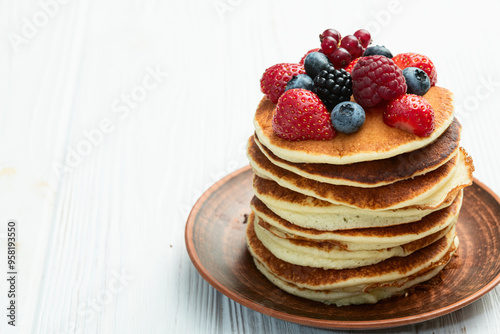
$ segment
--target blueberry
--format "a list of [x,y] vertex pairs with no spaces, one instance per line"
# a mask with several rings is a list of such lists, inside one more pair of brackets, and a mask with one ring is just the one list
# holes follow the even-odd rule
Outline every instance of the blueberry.
[[304,67],[307,74],[313,79],[317,76],[316,75],[326,68],[331,65],[326,55],[320,52],[313,52],[308,55],[307,56],[304,61]]
[[287,84],[286,87],[285,91],[289,90],[290,89],[301,88],[306,89],[312,91],[313,87],[314,87],[314,83],[313,79],[306,74],[300,74],[291,78]]
[[388,58],[392,58],[393,56],[391,52],[385,46],[381,46],[377,45],[375,46],[371,46],[366,49],[363,55],[363,56],[367,56],[380,55],[384,56]]
[[413,94],[423,96],[430,89],[431,85],[430,80],[426,72],[416,67],[408,67],[403,70],[403,76],[405,77],[407,86],[407,94]]
[[333,109],[331,113],[331,118],[333,127],[338,131],[342,133],[349,134],[356,132],[363,124],[365,120],[365,112],[363,108],[358,104],[354,102],[346,101],[348,102],[342,102],[336,105]]

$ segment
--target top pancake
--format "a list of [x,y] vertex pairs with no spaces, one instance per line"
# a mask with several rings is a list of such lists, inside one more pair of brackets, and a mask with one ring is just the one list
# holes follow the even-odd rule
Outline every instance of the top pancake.
[[436,140],[448,127],[454,119],[453,94],[447,89],[434,86],[423,96],[433,108],[435,115],[435,130],[427,137],[421,137],[405,131],[387,126],[383,121],[384,106],[378,106],[371,108],[365,108],[366,119],[360,130],[352,134],[346,134],[338,133],[333,139],[322,141],[311,140],[301,141],[291,141],[280,138],[274,132],[272,128],[272,118],[277,105],[265,98],[260,102],[255,115],[254,124],[258,140],[277,156],[290,162],[305,163],[349,164],[358,162],[384,159],[422,148]]
[[424,174],[436,169],[444,164],[457,154],[459,145],[461,124],[455,119],[444,133],[432,143],[418,150],[395,156],[391,158],[344,165],[338,165],[314,163],[293,163],[278,157],[259,142],[258,138],[252,136],[249,140],[249,145],[257,145],[262,152],[273,164],[307,178],[321,182],[342,185],[348,185],[360,187],[376,187]]

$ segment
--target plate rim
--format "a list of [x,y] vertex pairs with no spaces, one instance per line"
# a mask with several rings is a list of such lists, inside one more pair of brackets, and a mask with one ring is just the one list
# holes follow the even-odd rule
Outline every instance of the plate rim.
[[[194,223],[196,217],[203,205],[213,194],[230,180],[250,170],[252,168],[248,165],[230,173],[209,187],[195,203],[187,219],[185,227],[185,245],[191,261],[202,278],[218,291],[230,299],[240,304],[257,312],[282,320],[311,327],[344,330],[381,329],[401,326],[413,324],[434,319],[458,310],[474,302],[495,288],[500,282],[500,273],[485,286],[466,298],[447,306],[428,312],[409,316],[379,320],[354,321],[350,320],[346,321],[337,320],[317,319],[298,315],[290,314],[267,307],[256,303],[236,293],[219,282],[202,263],[195,249],[193,239]],[[472,183],[476,184],[494,198],[496,202],[500,205],[500,197],[492,190],[482,182],[474,178]]]

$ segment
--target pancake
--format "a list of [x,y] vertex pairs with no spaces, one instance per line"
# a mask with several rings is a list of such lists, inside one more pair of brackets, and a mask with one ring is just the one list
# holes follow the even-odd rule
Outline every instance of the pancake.
[[465,150],[461,149],[459,155],[437,169],[424,175],[375,188],[363,188],[328,184],[301,177],[296,174],[272,164],[256,145],[249,145],[247,151],[250,164],[255,174],[263,178],[270,179],[278,183],[282,187],[335,204],[343,205],[362,209],[377,210],[397,209],[410,206],[414,206],[421,209],[428,208],[434,209],[440,206],[450,194],[454,196],[461,189],[472,184],[473,165]]
[[275,181],[264,179],[254,175],[253,188],[255,196],[264,203],[273,212],[280,217],[292,223],[301,227],[327,231],[343,230],[347,229],[390,226],[417,221],[429,214],[433,212],[444,208],[448,206],[452,203],[456,196],[449,196],[438,208],[434,209],[427,208],[423,209],[412,207],[394,210],[381,210],[377,211],[369,210],[363,210],[346,206],[334,204],[309,196],[301,194],[280,186]]
[[446,131],[432,143],[418,150],[402,154],[391,158],[343,165],[338,165],[314,163],[293,163],[280,158],[262,144],[255,135],[249,139],[248,145],[257,145],[260,150],[274,165],[290,171],[300,176],[324,183],[362,187],[376,187],[424,174],[436,169],[447,162],[458,153],[461,128],[459,122],[455,119]]
[[392,247],[370,250],[350,250],[344,249],[341,245],[327,241],[314,241],[303,239],[289,238],[284,234],[280,233],[269,224],[260,219],[257,215],[255,215],[254,225],[255,233],[264,246],[276,257],[291,264],[327,269],[344,269],[360,267],[374,264],[395,256],[400,257],[405,257],[418,250],[427,246],[443,237],[447,233],[454,228],[457,219],[457,215],[451,219],[451,224],[436,232],[427,236],[412,241],[407,244],[400,245]]
[[278,216],[256,197],[251,200],[251,209],[258,218],[270,226],[265,228],[277,235],[289,239],[294,239],[321,242],[327,242],[341,249],[352,251],[361,250],[378,250],[403,245],[428,236],[444,229],[451,225],[458,215],[461,207],[463,196],[463,192],[460,193],[451,205],[443,209],[434,212],[415,222],[393,226],[333,231],[325,231],[301,227],[291,223]]
[[[364,289],[363,287],[325,290],[314,290],[305,288],[301,288],[292,283],[284,281],[267,269],[264,265],[254,258],[254,262],[257,269],[270,281],[279,288],[293,295],[310,300],[321,302],[328,305],[344,306],[348,305],[369,304],[374,304],[380,300],[403,294],[408,289],[418,284],[429,280],[438,274],[444,268],[447,263],[440,264],[426,271],[403,279],[388,282],[378,285],[374,285],[369,289]],[[458,246],[458,238],[456,238],[454,246],[443,259],[451,258]]]
[[394,257],[375,265],[366,266],[359,268],[339,270],[324,270],[319,268],[315,268],[293,265],[277,258],[262,244],[255,233],[253,220],[249,219],[247,230],[247,240],[251,254],[267,267],[270,271],[284,280],[295,284],[300,287],[316,290],[343,288],[355,286],[363,284],[368,285],[399,279],[416,274],[420,271],[426,269],[431,263],[439,261],[447,253],[450,246],[452,245],[455,234],[450,232],[444,237],[435,242],[429,246],[419,250],[408,256],[403,258],[399,257]]
[[277,258],[264,246],[255,233],[254,224],[254,217],[252,213],[247,228],[247,245],[257,267],[261,272],[277,286],[290,293],[310,299],[341,305],[357,303],[373,303],[379,300],[401,292],[408,287],[430,278],[445,266],[458,246],[458,239],[453,228],[446,235],[428,246],[418,250],[405,257],[393,257],[375,264],[356,268],[339,270],[315,268],[291,264]]
[[348,164],[366,161],[385,159],[401,154],[417,150],[430,144],[444,133],[454,119],[453,94],[447,89],[434,86],[423,96],[433,108],[435,115],[435,130],[427,137],[420,137],[405,131],[387,126],[383,121],[384,105],[365,109],[365,122],[358,132],[351,134],[338,134],[332,140],[318,141],[311,140],[303,141],[288,141],[277,136],[272,129],[272,118],[275,111],[276,105],[266,98],[262,99],[257,109],[254,120],[254,124],[257,136],[260,142],[277,156],[288,161],[298,163],[313,163]]

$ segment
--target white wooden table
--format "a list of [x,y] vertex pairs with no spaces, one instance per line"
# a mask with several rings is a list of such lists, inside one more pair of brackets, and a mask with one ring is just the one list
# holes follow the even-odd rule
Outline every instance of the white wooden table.
[[[477,178],[500,194],[499,160],[500,88],[498,4],[494,1],[343,1],[276,1],[212,0],[206,1],[98,0],[0,0],[0,250],[0,333],[324,333],[329,332],[273,319],[234,303],[203,281],[190,262],[184,244],[184,225],[191,207],[204,190],[225,175],[247,164],[244,149],[247,137],[253,133],[252,116],[260,97],[259,80],[264,69],[278,62],[297,62],[307,50],[318,46],[318,34],[326,28],[337,28],[345,35],[363,27],[371,30],[375,43],[385,45],[395,53],[414,51],[429,55],[438,68],[439,84],[453,90],[463,129],[462,144],[474,158]],[[500,333],[500,290],[499,286],[478,301],[454,313],[424,323],[381,331],[385,333]],[[16,327],[8,326],[7,226],[10,220],[16,221]]]

